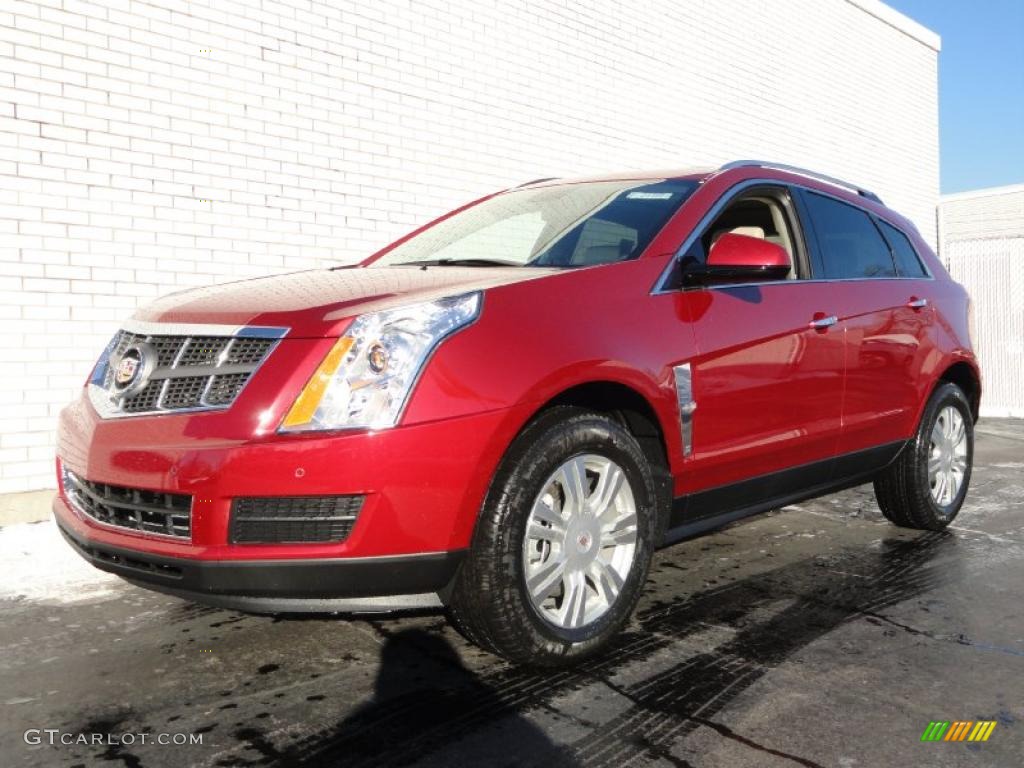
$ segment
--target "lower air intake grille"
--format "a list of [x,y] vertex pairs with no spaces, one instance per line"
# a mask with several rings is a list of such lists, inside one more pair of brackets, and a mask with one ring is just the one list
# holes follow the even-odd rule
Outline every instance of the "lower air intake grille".
[[63,488],[66,496],[78,511],[103,524],[148,533],[159,534],[187,540],[191,538],[191,505],[192,499],[190,495],[159,492],[86,481],[64,468],[63,475]]
[[175,579],[181,579],[183,575],[181,568],[153,561],[142,555],[138,557],[133,557],[90,546],[78,541],[72,537],[61,527],[61,531],[69,543],[83,554],[86,558],[133,570]]
[[345,540],[353,528],[364,500],[364,496],[297,496],[293,497],[240,497],[233,500],[230,527],[230,542],[237,543],[337,543]]

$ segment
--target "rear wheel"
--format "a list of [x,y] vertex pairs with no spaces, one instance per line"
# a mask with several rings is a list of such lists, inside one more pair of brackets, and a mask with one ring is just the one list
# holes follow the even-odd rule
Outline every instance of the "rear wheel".
[[574,662],[601,649],[627,621],[637,601],[648,569],[655,537],[654,484],[651,469],[636,439],[621,425],[607,416],[562,406],[544,413],[515,440],[495,477],[479,521],[471,551],[460,572],[449,607],[450,619],[470,640],[512,660],[542,666],[556,666]]
[[917,529],[942,530],[956,517],[966,497],[973,463],[973,421],[967,398],[959,387],[951,383],[943,383],[933,393],[926,407],[914,440],[906,446],[895,462],[877,477],[874,484],[877,500],[884,515],[896,525]]

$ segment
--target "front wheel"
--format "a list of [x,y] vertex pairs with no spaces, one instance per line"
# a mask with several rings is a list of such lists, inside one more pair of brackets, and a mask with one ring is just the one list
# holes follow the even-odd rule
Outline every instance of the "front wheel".
[[951,383],[942,383],[933,393],[926,407],[914,440],[905,447],[898,458],[875,479],[874,486],[877,500],[885,517],[895,524],[904,527],[927,530],[942,530],[956,517],[966,496],[972,470],[974,437],[972,413],[966,397],[959,387]]
[[571,663],[600,650],[628,620],[646,577],[655,538],[655,486],[651,469],[638,441],[620,424],[607,416],[563,406],[544,413],[514,441],[496,475],[481,514],[471,551],[459,574],[448,610],[453,623],[473,642],[514,661],[549,667]]

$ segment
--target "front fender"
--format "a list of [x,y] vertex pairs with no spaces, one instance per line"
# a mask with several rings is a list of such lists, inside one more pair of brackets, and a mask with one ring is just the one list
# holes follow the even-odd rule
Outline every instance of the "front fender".
[[[675,471],[682,459],[680,418],[672,367],[693,358],[695,351],[692,326],[687,319],[683,293],[648,295],[650,263],[641,261],[587,269],[487,291],[480,319],[442,343],[426,367],[403,417],[403,425],[455,417],[529,405],[529,415],[567,390],[586,384],[608,382],[629,388],[650,404],[665,438],[670,464]],[[514,434],[523,427],[516,423]]]

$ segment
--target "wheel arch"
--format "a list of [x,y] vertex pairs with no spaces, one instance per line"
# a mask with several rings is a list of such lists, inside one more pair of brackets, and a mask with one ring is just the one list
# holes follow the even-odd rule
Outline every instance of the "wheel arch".
[[957,385],[967,396],[973,419],[976,423],[979,417],[981,389],[980,375],[975,366],[961,359],[946,367],[937,380],[931,391],[943,383],[949,382]]
[[[552,397],[537,409],[537,414],[554,406],[565,405],[580,407],[597,412],[615,415],[638,439],[650,458],[668,466],[669,457],[665,434],[656,410],[646,397],[636,389],[620,382],[608,380],[595,380],[571,386]],[[645,439],[650,442],[645,446]]]
[[607,379],[596,379],[575,384],[564,389],[540,404],[524,425],[523,429],[548,410],[560,406],[572,406],[607,415],[616,419],[634,436],[650,463],[658,494],[656,501],[659,532],[663,532],[668,523],[672,503],[673,487],[671,466],[672,458],[668,440],[670,439],[657,409],[650,399],[638,389],[623,382]]

